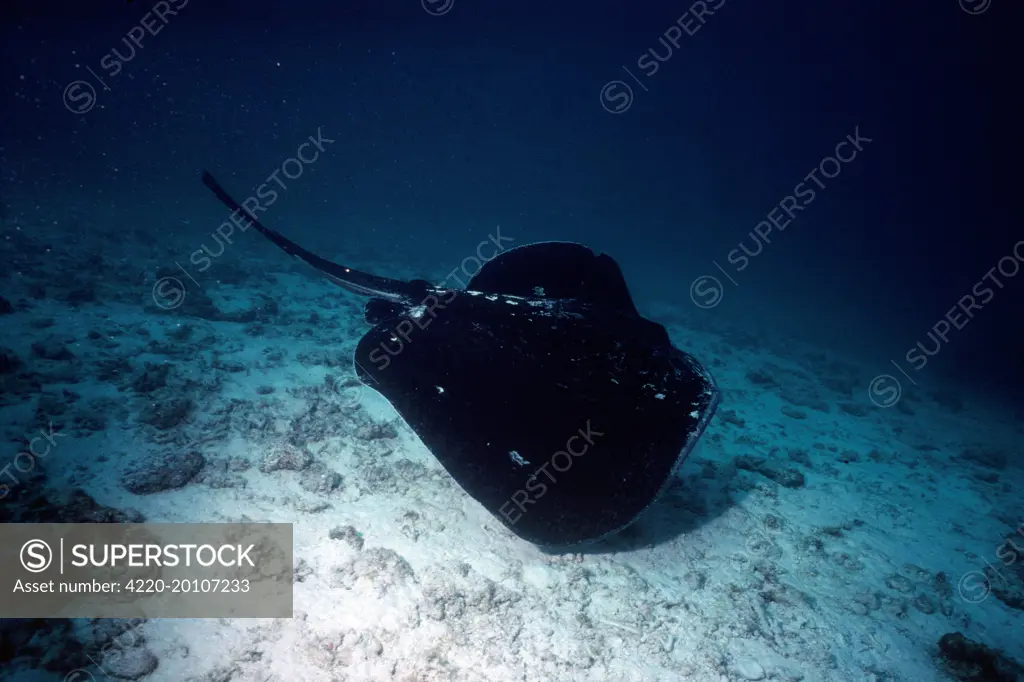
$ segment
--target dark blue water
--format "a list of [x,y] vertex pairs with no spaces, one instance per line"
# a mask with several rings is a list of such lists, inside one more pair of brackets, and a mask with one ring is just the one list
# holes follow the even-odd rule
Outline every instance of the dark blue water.
[[[921,380],[943,375],[1012,392],[1021,378],[1019,245],[1012,209],[1015,109],[1005,71],[1014,49],[1008,30],[1010,2],[972,16],[956,3],[791,2],[783,7],[731,0],[694,18],[685,5],[473,3],[433,17],[418,4],[190,2],[134,45],[126,37],[147,3],[91,3],[88,9],[15,3],[5,9],[3,192],[8,204],[92,197],[133,216],[131,224],[191,243],[210,232],[211,204],[196,183],[197,168],[210,167],[239,187],[252,188],[318,128],[336,142],[275,207],[271,224],[344,253],[366,247],[394,262],[430,270],[494,222],[520,241],[574,239],[615,255],[640,302],[687,303],[691,281],[707,273],[723,283],[723,299],[705,318],[760,325],[850,350],[882,365],[905,356],[919,341],[933,351]],[[66,85],[78,78],[96,89],[95,110],[72,114],[60,99]],[[827,162],[812,180],[806,176],[855,131],[871,142],[841,150],[851,161]],[[812,190],[788,215],[777,206],[801,182]],[[1007,257],[998,273],[957,313],[958,302]],[[776,220],[760,249],[750,233],[771,214]],[[71,108],[92,107],[91,93],[74,89],[68,95]],[[734,253],[743,244],[757,255],[746,263]],[[937,323],[946,340],[927,337]]]

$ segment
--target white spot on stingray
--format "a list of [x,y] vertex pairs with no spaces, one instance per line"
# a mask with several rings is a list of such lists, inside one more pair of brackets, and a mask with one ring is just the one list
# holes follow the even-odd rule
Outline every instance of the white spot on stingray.
[[699,416],[699,412],[695,410],[696,411],[691,412],[689,416],[692,418],[697,419]]
[[486,299],[490,301],[497,301],[499,298],[499,296],[493,294],[491,295],[486,296]]
[[423,317],[426,311],[426,306],[421,306],[412,307],[408,313],[410,317],[417,320]]
[[518,305],[520,304],[516,301],[512,300],[506,300],[506,303],[510,305]]
[[658,393],[654,395],[655,399],[661,400],[665,399],[665,394],[661,393]]
[[446,391],[445,390],[443,387],[439,386],[435,386],[435,389],[439,392],[437,393],[442,394]]
[[513,462],[520,466],[525,466],[529,464],[529,462],[523,459],[521,455],[517,451],[513,450],[508,453]]

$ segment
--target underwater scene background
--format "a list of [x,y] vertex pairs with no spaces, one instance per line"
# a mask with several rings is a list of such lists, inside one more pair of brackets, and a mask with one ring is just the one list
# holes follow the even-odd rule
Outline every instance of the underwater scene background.
[[[1007,0],[591,2],[106,0],[85,3],[8,1],[0,9],[0,136],[0,521],[14,523],[294,523],[293,618],[9,619],[0,605],[0,678],[20,682],[118,680],[229,682],[344,681],[863,681],[1016,680],[1024,669],[1024,344],[1024,234],[1016,210],[1021,108],[1012,95],[1020,9]],[[351,359],[366,328],[364,301],[283,254],[221,205],[199,181],[203,169],[259,206],[259,220],[326,259],[377,275],[459,289],[504,251],[537,242],[577,242],[616,259],[638,310],[712,373],[721,395],[717,411],[666,491],[634,525],[600,544],[557,553],[523,541],[466,495],[382,394],[359,382]]]

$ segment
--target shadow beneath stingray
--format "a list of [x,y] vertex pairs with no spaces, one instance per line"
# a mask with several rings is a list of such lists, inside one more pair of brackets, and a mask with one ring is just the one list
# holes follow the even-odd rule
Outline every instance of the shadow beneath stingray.
[[616,534],[597,542],[578,545],[567,548],[540,548],[546,554],[553,555],[570,553],[585,554],[611,554],[646,549],[670,542],[699,528],[741,502],[747,492],[734,486],[736,472],[735,467],[717,461],[717,476],[709,479],[699,472],[677,477],[663,495],[632,524]]

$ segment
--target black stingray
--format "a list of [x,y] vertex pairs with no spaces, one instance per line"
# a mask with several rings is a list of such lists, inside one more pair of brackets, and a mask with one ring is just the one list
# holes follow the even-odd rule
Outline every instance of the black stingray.
[[266,238],[348,290],[370,297],[365,318],[372,326],[356,347],[354,364],[358,379],[386,398],[460,486],[516,535],[541,546],[563,547],[600,539],[631,525],[666,488],[704,430],[717,406],[718,393],[711,375],[689,355],[673,346],[664,327],[638,315],[616,261],[573,243],[542,243],[511,249],[488,261],[463,290],[439,288],[421,280],[402,281],[371,275],[321,259],[258,222],[255,215],[235,202],[207,172],[202,180],[226,206],[246,217]]

